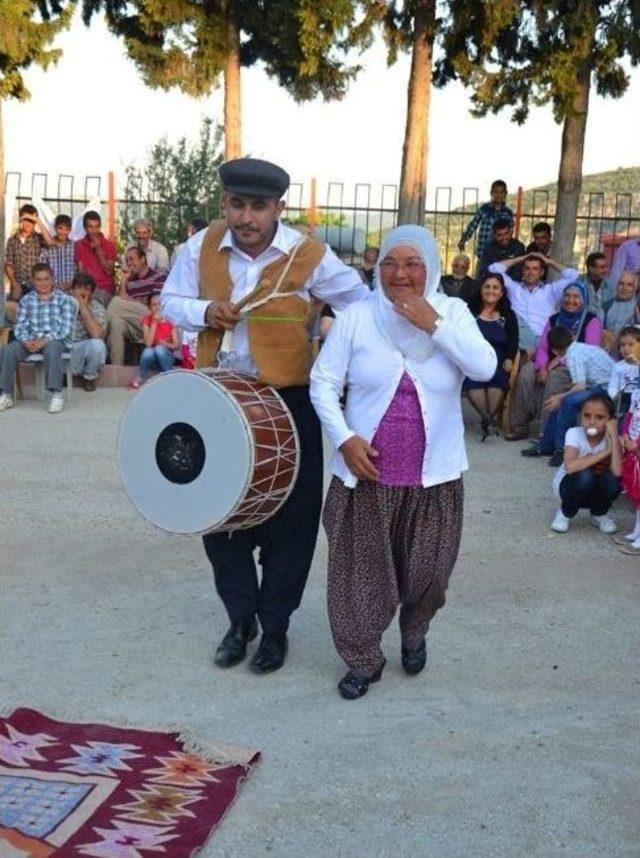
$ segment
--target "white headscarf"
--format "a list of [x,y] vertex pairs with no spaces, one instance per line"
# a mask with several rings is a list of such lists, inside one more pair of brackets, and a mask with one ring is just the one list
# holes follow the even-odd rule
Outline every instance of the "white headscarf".
[[380,262],[384,260],[393,248],[401,246],[411,247],[423,261],[426,271],[424,297],[428,298],[436,294],[441,275],[441,269],[438,248],[434,237],[426,228],[414,225],[402,225],[391,230],[383,239],[375,269],[375,297],[374,312],[375,320],[381,334],[390,341],[404,356],[417,360],[424,360],[432,354],[435,348],[429,334],[413,325],[395,310],[392,303],[385,295],[380,274]]

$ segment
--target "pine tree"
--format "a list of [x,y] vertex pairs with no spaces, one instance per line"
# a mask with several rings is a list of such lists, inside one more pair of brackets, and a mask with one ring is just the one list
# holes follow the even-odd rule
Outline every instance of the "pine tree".
[[312,99],[319,94],[328,99],[341,98],[358,67],[345,64],[346,43],[341,35],[352,24],[355,4],[348,0],[199,0],[91,0],[83,0],[83,18],[88,24],[94,14],[102,10],[111,31],[123,39],[128,54],[138,67],[145,82],[150,87],[168,89],[175,87],[192,96],[199,97],[209,94],[222,76],[224,83],[225,159],[235,158],[242,154],[241,129],[241,69],[262,60],[268,72],[298,100]]
[[512,109],[512,119],[519,124],[525,123],[530,107],[551,103],[555,120],[563,125],[558,181],[558,196],[555,219],[554,255],[561,260],[572,261],[582,177],[582,167],[591,87],[594,83],[599,94],[618,98],[626,91],[629,79],[621,63],[625,55],[635,66],[640,60],[640,4],[635,0],[609,0],[603,3],[596,0],[500,0],[494,3],[470,3],[466,0],[451,0],[443,38],[443,55],[436,65],[435,81],[439,86],[456,77],[472,89],[473,113],[480,117],[507,107]]
[[[3,101],[10,98],[26,100],[31,96],[23,78],[23,71],[33,64],[46,68],[59,59],[62,51],[49,47],[55,36],[70,23],[73,6],[57,0],[2,0],[0,15],[0,267],[3,273],[6,230],[4,206],[5,191],[4,138],[3,132],[2,111]],[[4,287],[0,291],[0,328],[4,323]]]

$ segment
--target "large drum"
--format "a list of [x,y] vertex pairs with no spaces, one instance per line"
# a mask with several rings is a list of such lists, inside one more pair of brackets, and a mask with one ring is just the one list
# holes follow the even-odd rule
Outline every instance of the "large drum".
[[133,503],[144,517],[163,530],[175,533],[194,534],[243,529],[258,525],[274,514],[286,501],[295,483],[299,466],[299,444],[295,424],[284,402],[274,389],[256,382],[252,377],[222,370],[199,372],[176,370],[160,374],[144,384],[127,410],[121,424],[118,447],[120,470],[125,487]]

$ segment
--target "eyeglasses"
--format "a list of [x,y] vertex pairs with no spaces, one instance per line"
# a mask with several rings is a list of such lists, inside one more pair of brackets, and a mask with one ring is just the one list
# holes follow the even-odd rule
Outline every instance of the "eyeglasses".
[[415,259],[411,259],[404,263],[400,263],[393,259],[384,259],[380,264],[380,269],[386,272],[395,273],[402,267],[409,275],[418,274],[425,270],[425,266],[422,261]]

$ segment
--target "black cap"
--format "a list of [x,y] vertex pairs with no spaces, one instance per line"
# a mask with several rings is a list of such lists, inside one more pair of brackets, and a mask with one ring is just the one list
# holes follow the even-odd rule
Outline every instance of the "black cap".
[[290,180],[288,173],[278,166],[270,162],[252,158],[240,158],[222,164],[219,169],[219,174],[224,190],[231,193],[280,198],[285,194],[289,186]]

